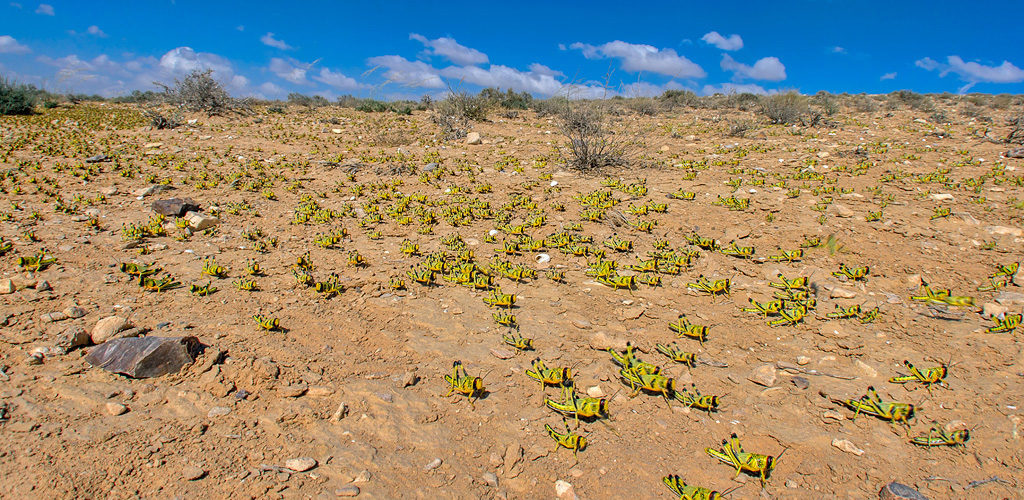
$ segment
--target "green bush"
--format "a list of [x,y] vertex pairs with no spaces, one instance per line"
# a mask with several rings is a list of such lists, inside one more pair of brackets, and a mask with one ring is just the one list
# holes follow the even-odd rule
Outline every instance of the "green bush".
[[666,90],[660,98],[664,102],[671,107],[674,106],[679,106],[695,108],[700,105],[700,99],[694,92],[687,90]]
[[34,87],[21,84],[16,84],[4,78],[0,78],[0,115],[24,115],[33,113],[35,98],[35,91]]
[[518,93],[510,89],[503,93],[499,88],[485,88],[480,92],[479,97],[487,102],[491,107],[501,107],[507,109],[515,109],[524,110],[529,108],[533,101],[533,97],[526,91]]

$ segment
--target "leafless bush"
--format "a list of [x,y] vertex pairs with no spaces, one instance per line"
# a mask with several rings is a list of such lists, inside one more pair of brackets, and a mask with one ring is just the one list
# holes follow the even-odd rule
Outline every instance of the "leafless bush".
[[852,105],[855,110],[862,113],[872,113],[878,111],[879,107],[876,101],[865,95],[858,95],[853,97]]
[[731,137],[744,137],[747,132],[754,128],[755,124],[751,121],[747,120],[734,120],[730,120],[729,128],[726,134]]
[[793,91],[785,93],[772,95],[764,98],[761,102],[758,110],[769,119],[772,124],[793,124],[799,122],[803,116],[809,110],[805,97]]
[[700,99],[694,92],[687,90],[666,90],[659,99],[670,109],[677,106],[695,108],[700,106]]
[[463,91],[450,91],[449,96],[444,100],[433,105],[434,113],[431,120],[438,125],[445,140],[457,140],[467,136],[472,121],[484,121],[489,107],[487,100],[478,96],[473,96]]
[[659,107],[657,101],[652,98],[646,97],[638,97],[627,99],[626,105],[629,109],[638,114],[644,116],[653,116],[657,114]]
[[573,102],[566,100],[558,114],[561,132],[568,140],[568,156],[563,153],[568,164],[574,168],[584,171],[591,171],[605,167],[625,164],[625,145],[614,137],[608,126],[607,110],[601,107],[606,103],[585,102],[577,101]]
[[180,113],[176,113],[170,116],[166,116],[153,109],[148,109],[143,111],[143,115],[150,120],[151,126],[156,129],[173,129],[182,125],[181,117]]
[[824,91],[819,91],[812,99],[814,102],[826,116],[831,116],[838,112],[840,108],[837,98],[828,92]]
[[1012,144],[1024,144],[1024,114],[1021,114],[1016,117],[1008,120],[1008,124],[1011,129],[1004,141],[1004,142]]
[[153,82],[164,89],[164,96],[167,101],[187,111],[206,112],[208,116],[221,115],[231,111],[238,112],[248,111],[248,101],[233,99],[219,82],[212,77],[212,70],[208,69],[204,71],[195,70],[182,80],[176,80],[173,88],[158,82]]

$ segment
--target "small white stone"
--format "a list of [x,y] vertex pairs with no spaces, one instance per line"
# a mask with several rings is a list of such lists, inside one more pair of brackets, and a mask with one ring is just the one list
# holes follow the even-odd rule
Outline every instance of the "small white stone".
[[305,472],[317,466],[317,461],[310,457],[300,457],[286,460],[285,464],[285,468],[289,469],[296,472]]

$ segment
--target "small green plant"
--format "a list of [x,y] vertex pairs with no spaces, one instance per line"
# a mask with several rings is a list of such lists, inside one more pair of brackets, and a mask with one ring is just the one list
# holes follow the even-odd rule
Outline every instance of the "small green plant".
[[34,88],[23,84],[16,84],[9,80],[0,77],[0,115],[25,115],[33,112],[35,98],[34,97]]

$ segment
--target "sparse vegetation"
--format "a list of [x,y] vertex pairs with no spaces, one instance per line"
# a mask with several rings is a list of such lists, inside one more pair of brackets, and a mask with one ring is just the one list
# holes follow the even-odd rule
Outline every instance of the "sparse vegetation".
[[35,100],[34,89],[26,85],[18,84],[0,77],[0,115],[20,115],[31,114],[33,110]]
[[212,77],[212,69],[203,71],[195,70],[182,80],[176,80],[173,88],[158,82],[153,82],[164,89],[164,100],[186,111],[205,112],[209,116],[222,115],[232,111],[237,112],[247,110],[248,102],[233,99],[219,82]]
[[762,99],[759,108],[760,113],[764,115],[774,124],[792,124],[800,122],[803,116],[809,111],[806,98],[793,91],[785,93],[772,95]]
[[625,146],[615,139],[607,124],[607,113],[598,102],[575,102],[567,101],[559,113],[560,131],[568,139],[567,148],[568,154],[563,153],[567,163],[574,168],[585,171],[591,171],[605,167],[625,164]]

